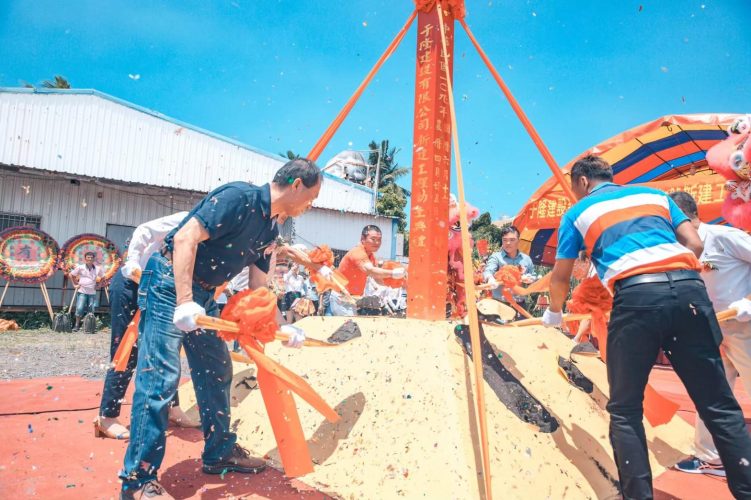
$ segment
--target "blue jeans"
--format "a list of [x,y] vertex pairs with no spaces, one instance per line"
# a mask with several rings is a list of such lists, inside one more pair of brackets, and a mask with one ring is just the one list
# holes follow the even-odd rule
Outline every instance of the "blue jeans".
[[[113,358],[122,340],[127,327],[138,309],[137,302],[138,283],[126,278],[119,271],[113,278],[109,286],[111,314],[111,340],[110,361]],[[120,372],[110,368],[107,372],[102,392],[100,407],[100,416],[113,418],[120,416],[121,403],[124,398],[135,369],[138,355],[138,344],[136,343],[131,350],[126,369]],[[179,400],[176,394],[171,406],[179,406]]]
[[[139,347],[136,375],[136,388],[132,405],[130,439],[124,462],[124,468],[120,473],[123,490],[140,488],[145,482],[155,479],[164,458],[169,405],[176,393],[180,376],[180,346],[184,345],[197,398],[205,444],[202,459],[205,464],[215,463],[230,455],[236,441],[236,435],[230,431],[230,389],[232,377],[232,364],[225,342],[212,331],[197,330],[186,334],[172,324],[176,300],[174,277],[171,263],[157,252],[150,259],[142,275],[138,296],[138,303],[142,316],[139,328]],[[205,308],[208,315],[218,316],[218,308],[213,299],[213,290],[209,291],[193,285],[193,300]]]
[[88,294],[78,293],[76,301],[76,309],[75,314],[77,317],[81,317],[85,316],[88,312],[93,312],[98,305],[98,294],[86,295]]

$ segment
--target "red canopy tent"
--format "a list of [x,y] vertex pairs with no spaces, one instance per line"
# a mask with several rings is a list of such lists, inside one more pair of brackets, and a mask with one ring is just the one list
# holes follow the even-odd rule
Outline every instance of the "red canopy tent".
[[[692,115],[671,115],[662,117],[619,134],[587,150],[562,168],[566,181],[570,183],[570,169],[578,157],[588,154],[595,154],[607,160],[613,167],[615,182],[623,184],[644,184],[669,192],[678,190],[689,192],[697,200],[700,218],[705,222],[722,223],[720,209],[725,197],[724,186],[726,180],[708,168],[705,158],[706,152],[713,145],[727,137],[726,128],[739,116],[735,114],[696,114]],[[529,199],[514,220],[514,224],[521,232],[521,250],[530,255],[535,263],[550,265],[554,262],[557,243],[557,230],[561,215],[572,205],[555,177],[551,177]]]

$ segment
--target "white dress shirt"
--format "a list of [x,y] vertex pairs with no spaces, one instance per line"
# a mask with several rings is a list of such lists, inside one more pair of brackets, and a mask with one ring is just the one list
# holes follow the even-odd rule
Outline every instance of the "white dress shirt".
[[160,249],[165,238],[174,228],[178,226],[189,213],[184,211],[143,223],[136,228],[131,237],[126,261],[137,263],[141,269],[145,269],[147,263],[152,254]]
[[293,272],[293,270],[289,270],[284,276],[285,290],[287,292],[298,292],[302,294],[304,286],[304,279],[302,275],[298,273]]
[[242,271],[229,281],[227,288],[234,293],[240,292],[249,288],[249,276],[250,268],[247,266],[242,269]]
[[[716,311],[726,310],[730,303],[745,297],[751,293],[751,236],[738,229],[726,226],[701,223],[698,229],[699,235],[704,244],[704,250],[700,258],[704,268],[701,274],[706,286],[709,297],[712,301]],[[708,265],[715,269],[707,269]]]

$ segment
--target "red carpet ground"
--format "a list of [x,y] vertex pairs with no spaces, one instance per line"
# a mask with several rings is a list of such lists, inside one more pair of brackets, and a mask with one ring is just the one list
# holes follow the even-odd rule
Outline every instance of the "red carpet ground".
[[[73,498],[102,499],[117,498],[119,487],[118,476],[127,442],[94,438],[92,421],[97,413],[102,381],[70,377],[6,381],[0,383],[0,498]],[[224,477],[201,474],[200,454],[203,444],[200,429],[170,429],[166,456],[161,472],[161,480],[171,494],[180,499],[193,498],[211,499],[232,497],[281,499],[328,498],[323,494],[299,481],[286,479],[279,471],[269,470],[255,477],[229,473]],[[656,499],[732,499],[723,479],[668,471],[655,479]],[[695,420],[695,409],[672,370],[655,369],[650,380],[656,388],[681,405],[681,416],[690,422]],[[747,416],[751,416],[751,400],[739,383],[736,392]],[[130,410],[126,405],[123,410],[123,421],[127,423]]]

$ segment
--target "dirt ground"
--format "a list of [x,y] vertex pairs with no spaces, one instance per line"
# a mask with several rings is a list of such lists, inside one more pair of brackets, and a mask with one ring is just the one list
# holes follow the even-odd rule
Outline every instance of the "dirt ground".
[[0,379],[8,379],[31,378],[51,376],[81,376],[87,378],[103,378],[108,367],[109,361],[110,329],[102,329],[95,334],[73,333],[60,333],[47,329],[26,330],[8,331],[0,333]]

